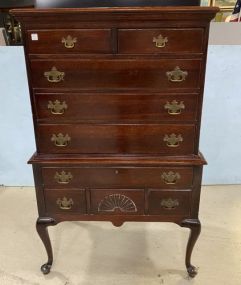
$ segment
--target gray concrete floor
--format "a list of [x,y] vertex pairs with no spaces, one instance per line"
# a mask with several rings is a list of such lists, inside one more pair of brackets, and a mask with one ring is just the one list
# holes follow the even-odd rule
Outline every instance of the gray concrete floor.
[[39,270],[40,265],[46,261],[46,255],[42,244],[35,231],[35,222],[37,215],[34,188],[0,188],[0,216],[1,220],[0,249],[0,285],[36,284],[57,285],[156,285],[164,284],[171,285],[193,284],[198,285],[241,285],[241,185],[237,186],[221,186],[203,187],[200,212],[200,218],[203,226],[201,235],[193,252],[193,264],[199,267],[199,273],[194,280],[188,280],[184,265],[185,248],[188,237],[188,230],[169,223],[126,223],[120,228],[113,227],[111,223],[85,222],[65,222],[49,229],[53,245],[55,262],[51,273],[44,277]]

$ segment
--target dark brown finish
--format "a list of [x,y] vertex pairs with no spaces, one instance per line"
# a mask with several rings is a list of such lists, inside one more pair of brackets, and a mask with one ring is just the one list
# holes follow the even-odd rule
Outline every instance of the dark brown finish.
[[[21,19],[26,24],[30,24],[29,30],[34,28],[32,27],[41,26],[43,29],[52,25],[53,23],[55,28],[65,28],[73,25],[78,28],[97,26],[99,27],[104,24],[98,21],[102,20],[106,22],[112,20],[121,24],[125,27],[130,28],[132,27],[132,21],[141,21],[140,23],[136,22],[133,26],[140,26],[142,28],[148,27],[149,28],[166,26],[183,27],[199,27],[209,28],[209,23],[220,9],[217,7],[193,7],[195,6],[185,7],[181,6],[175,7],[169,7],[158,6],[156,7],[149,5],[142,8],[140,2],[140,6],[118,7],[113,7],[105,8],[100,7],[68,8],[58,9],[60,8],[42,9],[30,9],[12,10],[12,14],[17,18]],[[57,17],[61,16],[65,21],[63,22],[57,21]],[[104,26],[111,26],[108,22]],[[175,20],[175,24],[171,22]],[[48,22],[45,21],[47,17]],[[150,21],[157,21],[154,23]],[[145,24],[142,20],[145,20]],[[125,22],[128,25],[124,25]]]
[[144,190],[134,190],[112,189],[105,190],[101,189],[91,189],[91,214],[102,215],[140,215],[144,214]]
[[[129,187],[132,188],[145,188],[149,187],[154,188],[161,188],[180,189],[191,188],[193,181],[193,171],[192,167],[120,167],[100,167],[99,168],[91,167],[78,168],[74,167],[42,167],[42,173],[43,181],[46,188],[51,189],[65,189],[66,185],[58,183],[55,178],[56,172],[60,174],[63,170],[66,173],[71,173],[72,177],[71,181],[67,184],[68,188],[77,188],[81,187],[102,188],[108,187],[125,188]],[[166,184],[161,176],[165,172],[167,173],[171,171],[180,174],[180,179],[177,180],[175,184]]]
[[190,229],[190,234],[187,246],[186,253],[186,257],[185,261],[188,273],[190,277],[195,277],[197,274],[197,268],[192,265],[191,262],[191,257],[192,251],[199,236],[201,231],[201,225],[199,220],[198,219],[194,220],[189,219],[185,220],[184,220],[181,225],[182,227],[186,227]]
[[[68,189],[69,190],[48,190],[46,189],[44,194],[46,203],[46,211],[49,215],[60,212],[60,213],[69,212],[77,212],[83,214],[87,213],[86,212],[86,202],[85,191],[83,190],[74,190],[72,191]],[[73,204],[70,209],[64,209],[59,207],[61,206],[57,204],[58,200],[64,200],[62,199],[66,198],[68,202],[71,198],[73,202]]]
[[[178,29],[166,28],[164,29],[120,29],[118,33],[119,35],[118,39],[119,49],[119,53],[123,53],[126,54],[130,53],[137,54],[149,54],[190,53],[202,53],[205,47],[203,44],[203,39],[204,29]],[[167,43],[162,47],[157,47],[153,39],[158,37],[160,34],[163,38],[167,37]]]
[[46,250],[48,257],[48,262],[41,266],[41,270],[43,274],[48,274],[50,271],[53,261],[53,255],[51,243],[49,236],[47,227],[56,225],[56,221],[54,219],[50,218],[39,217],[36,223],[36,228],[39,235],[46,249]]
[[[121,1],[129,4],[133,7],[117,7],[118,1],[108,8],[90,8],[96,6],[98,1],[78,1],[79,6],[88,8],[64,9],[16,10],[12,13],[22,22],[25,39],[25,48],[35,129],[37,152],[30,161],[33,165],[39,214],[38,231],[48,253],[48,261],[42,268],[43,273],[49,273],[53,260],[51,246],[46,227],[64,221],[110,221],[117,227],[128,221],[163,222],[172,222],[191,229],[186,255],[186,265],[189,276],[194,277],[196,272],[195,268],[191,263],[191,253],[200,232],[200,225],[198,217],[202,172],[202,168],[206,161],[198,150],[209,26],[210,21],[218,10],[214,8],[186,7],[155,7],[159,0],[149,2],[154,4],[148,7],[134,7],[133,4],[144,5],[146,1]],[[66,48],[61,38],[70,36]],[[67,1],[72,8],[77,2]],[[59,5],[65,6],[66,2],[59,1]],[[37,0],[37,4],[42,6],[42,2]]]
[[[110,93],[101,94],[91,93],[36,93],[34,97],[36,104],[36,112],[39,123],[71,123],[82,122],[97,123],[101,122],[122,123],[145,123],[147,122],[154,123],[171,122],[195,122],[197,118],[197,106],[198,94],[154,94],[149,92],[145,94],[125,93],[114,94]],[[50,101],[54,103],[57,99],[61,105],[64,101],[67,105],[67,108],[62,115],[51,114],[51,110],[48,106]],[[178,103],[183,102],[185,108],[181,110],[181,113],[176,115],[169,114],[167,109],[165,107],[168,102],[172,103],[175,99]]]
[[[34,30],[28,31],[27,36],[27,49],[30,54],[47,54],[72,53],[111,53],[111,29],[73,29],[71,30]],[[62,40],[64,38],[66,39],[69,35],[73,38],[77,38],[73,48],[66,48]],[[32,40],[32,36],[33,38],[35,33],[38,35],[38,40]]]
[[[118,89],[134,89],[167,90],[181,92],[186,90],[191,91],[200,88],[200,75],[201,61],[197,59],[154,59],[144,59],[140,60],[136,59],[121,60],[113,59],[109,60],[105,59],[88,59],[60,60],[32,60],[30,66],[31,64],[32,83],[34,88],[65,89],[103,90]],[[167,77],[166,72],[174,70],[177,65],[184,71],[188,72],[187,78],[182,82],[170,82]],[[56,67],[58,71],[65,73],[64,80],[57,83],[50,83],[44,75],[45,72],[51,71],[52,67]]]
[[[190,212],[191,194],[190,190],[171,190],[153,189],[149,189],[148,196],[148,203],[149,207],[148,209],[148,213],[152,215],[179,215],[184,217],[182,218],[188,217],[190,216]],[[166,207],[162,206],[161,204],[164,199],[166,201],[170,199],[172,201],[177,201],[178,205],[174,206]]]
[[[192,125],[76,125],[59,125],[39,125],[37,133],[38,139],[38,149],[40,153],[65,153],[98,154],[164,154],[171,155],[192,154],[194,151],[194,147],[195,127]],[[62,133],[65,137],[66,133],[70,136],[71,140],[65,147],[58,147],[51,140],[53,134],[59,135],[57,134]],[[166,142],[164,140],[165,136],[173,134],[177,135],[181,134],[183,140],[178,147],[168,147]]]
[[[33,166],[55,166],[53,167],[65,166],[71,164],[71,166],[79,166],[77,165],[86,166],[111,166],[115,167],[124,166],[163,166],[169,167],[184,166],[197,166],[197,168],[200,166],[206,165],[207,163],[200,151],[197,156],[193,154],[188,156],[180,155],[182,156],[146,156],[135,156],[111,155],[84,155],[68,154],[58,155],[40,154],[35,152],[28,162],[29,164],[33,164]],[[197,176],[201,175],[203,172],[198,172]]]

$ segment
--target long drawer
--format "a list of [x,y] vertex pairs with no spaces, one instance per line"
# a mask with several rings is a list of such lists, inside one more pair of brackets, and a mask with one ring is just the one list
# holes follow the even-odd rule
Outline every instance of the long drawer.
[[99,154],[154,154],[177,155],[182,155],[193,154],[195,143],[195,125],[159,125],[155,124],[143,125],[106,125],[102,124],[94,125],[80,125],[82,124],[64,125],[59,124],[57,125],[39,125],[37,129],[37,141],[38,151],[41,153],[60,153]]
[[89,188],[150,188],[179,189],[186,189],[191,187],[193,182],[193,167],[112,167],[87,167],[83,168],[66,166],[66,167],[60,166],[62,167],[43,167],[42,170],[43,181],[46,191],[49,189],[62,189]]
[[160,54],[181,52],[184,53],[199,53],[203,52],[204,45],[203,44],[203,37],[204,33],[203,29],[198,28],[194,29],[170,28],[164,28],[160,29],[120,29],[118,32],[118,49],[119,53],[123,53],[128,54],[128,53],[139,54]]
[[116,122],[120,123],[151,122],[162,122],[163,120],[175,122],[186,121],[194,122],[196,120],[197,110],[198,94],[152,94],[148,93],[144,94],[126,93],[119,94],[113,93],[98,94],[94,93],[37,93],[34,97],[35,99],[37,118],[40,122],[46,123],[77,122]]
[[200,80],[201,60],[197,59],[166,59],[94,59],[85,59],[33,60],[30,61],[32,84],[32,88],[71,89],[98,90],[127,89],[135,89],[170,90],[175,91],[180,93],[187,90],[200,88]]
[[111,43],[111,29],[57,29],[57,30],[54,29],[50,30],[31,30],[27,32],[26,42],[28,53],[43,54],[56,54],[60,53],[64,54],[83,53],[108,53],[112,52]]

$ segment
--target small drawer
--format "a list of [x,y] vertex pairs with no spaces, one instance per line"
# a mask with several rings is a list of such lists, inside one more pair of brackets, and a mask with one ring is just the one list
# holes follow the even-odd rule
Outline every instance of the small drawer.
[[111,33],[110,29],[73,29],[71,30],[31,30],[27,32],[27,47],[28,53],[33,54],[52,54],[85,53],[111,53]]
[[48,213],[70,213],[72,212],[85,214],[86,212],[86,203],[85,190],[53,190],[45,189],[44,193],[45,197],[46,208]]
[[191,201],[191,191],[189,190],[177,190],[179,191],[171,190],[150,189],[148,195],[148,213],[152,215],[178,215],[189,216],[191,208],[190,209]]
[[195,122],[197,114],[197,104],[199,95],[197,93],[185,94],[137,94],[129,93],[116,94],[110,93],[108,94],[94,93],[37,93],[34,95],[36,106],[37,117],[40,123],[83,122],[93,122],[132,123],[163,122],[163,120],[175,122],[186,121]]
[[164,28],[162,29],[120,29],[118,33],[118,41],[119,53],[143,54],[147,54],[184,53],[202,53],[204,48],[203,41],[204,29],[192,29],[170,28]]
[[106,124],[92,125],[94,124],[86,125],[82,124],[64,125],[59,124],[57,125],[40,125],[37,129],[37,137],[38,151],[41,153],[48,153],[97,154],[154,154],[177,155],[185,155],[194,153],[195,137],[195,125],[159,125],[155,124],[143,125],[114,125]]
[[178,93],[189,92],[193,92],[200,87],[201,79],[200,74],[202,63],[202,59],[184,59],[180,58],[176,59],[171,58],[161,59],[143,59],[74,59],[65,60],[61,59],[43,60],[31,60],[30,65],[33,88],[46,88],[54,90],[65,90],[67,91],[76,89],[89,90],[120,90],[142,90],[143,93],[145,90],[162,91],[170,91]]
[[139,215],[144,214],[144,190],[128,190],[110,189],[106,190],[100,189],[91,189],[91,211],[93,214],[112,215]]
[[85,167],[81,168],[77,167],[57,167],[42,167],[43,182],[46,188],[51,189],[56,189],[87,188],[119,188],[117,189],[126,188],[152,188],[175,189],[186,189],[191,188],[193,181],[193,167],[118,167]]

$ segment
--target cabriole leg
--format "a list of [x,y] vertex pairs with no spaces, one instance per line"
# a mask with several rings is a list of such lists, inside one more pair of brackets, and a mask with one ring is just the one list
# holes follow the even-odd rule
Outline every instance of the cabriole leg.
[[184,220],[181,224],[182,227],[186,227],[190,229],[190,234],[189,239],[187,244],[186,253],[186,258],[185,260],[187,271],[190,277],[194,278],[197,274],[197,268],[192,265],[191,262],[191,257],[193,249],[198,238],[200,234],[201,230],[201,224],[199,220],[197,219],[186,219],[188,220]]
[[44,245],[48,256],[48,260],[47,263],[46,263],[41,266],[41,270],[43,274],[47,274],[50,272],[53,261],[53,255],[51,243],[49,236],[48,230],[48,226],[52,226],[56,225],[56,221],[54,219],[50,218],[38,218],[37,222],[36,223],[36,228],[39,235]]

